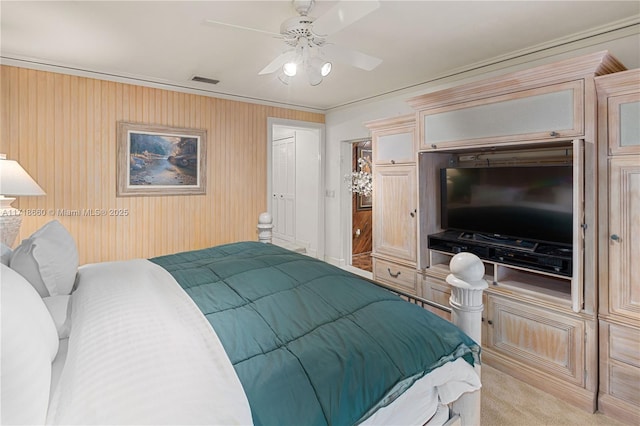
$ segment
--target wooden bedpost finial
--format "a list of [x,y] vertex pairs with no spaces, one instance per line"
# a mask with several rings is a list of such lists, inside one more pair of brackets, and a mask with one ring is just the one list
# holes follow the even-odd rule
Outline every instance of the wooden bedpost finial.
[[272,224],[273,219],[271,214],[267,212],[264,212],[259,215],[258,226],[257,224],[258,234],[258,241],[265,243],[272,243],[272,234],[273,222]]
[[[450,305],[452,309],[451,321],[470,337],[479,344],[481,343],[482,317],[483,308],[482,297],[483,291],[488,288],[488,282],[484,278],[484,264],[475,254],[463,252],[455,255],[449,265],[451,273],[447,276],[446,281],[451,287]],[[453,411],[461,416],[461,426],[475,426],[480,424],[480,413],[481,403],[480,390],[462,395],[453,405]],[[480,377],[481,371],[480,364],[476,364],[474,368]]]
[[452,308],[452,318],[453,322],[472,338],[477,342],[481,342],[481,324],[483,307],[482,298],[482,293],[488,286],[487,281],[483,279],[484,273],[484,266],[479,258],[475,254],[465,252],[456,254],[452,259],[449,266],[451,273],[447,276],[446,281],[451,287],[451,291],[450,304]]

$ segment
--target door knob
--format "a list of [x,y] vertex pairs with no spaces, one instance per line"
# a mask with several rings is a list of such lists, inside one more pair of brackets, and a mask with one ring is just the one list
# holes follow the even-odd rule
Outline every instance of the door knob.
[[620,237],[616,234],[613,234],[610,236],[611,240],[618,242],[620,241]]

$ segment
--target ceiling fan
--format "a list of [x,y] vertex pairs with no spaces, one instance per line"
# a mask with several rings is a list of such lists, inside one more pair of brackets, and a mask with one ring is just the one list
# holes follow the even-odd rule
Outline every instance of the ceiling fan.
[[290,80],[301,68],[306,72],[309,83],[314,86],[320,83],[331,71],[332,65],[331,60],[344,63],[367,71],[374,70],[383,60],[364,53],[342,47],[326,41],[328,37],[360,19],[377,9],[380,5],[379,1],[340,1],[324,14],[317,18],[309,16],[316,0],[292,0],[293,6],[299,15],[285,20],[281,25],[279,33],[206,19],[204,23],[214,25],[222,25],[243,30],[248,30],[263,33],[282,39],[286,46],[286,50],[275,58],[260,71],[260,75],[279,72],[278,77],[283,83],[288,84]]

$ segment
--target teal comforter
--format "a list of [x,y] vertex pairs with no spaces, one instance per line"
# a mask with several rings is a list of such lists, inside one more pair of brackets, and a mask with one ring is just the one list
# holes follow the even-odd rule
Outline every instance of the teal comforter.
[[255,425],[344,425],[357,423],[381,405],[387,404],[420,377],[446,362],[462,356],[471,364],[478,361],[479,346],[450,323],[357,276],[321,261],[271,245],[254,242],[241,242],[149,259],[170,272],[200,308],[215,330],[235,368],[250,403]]

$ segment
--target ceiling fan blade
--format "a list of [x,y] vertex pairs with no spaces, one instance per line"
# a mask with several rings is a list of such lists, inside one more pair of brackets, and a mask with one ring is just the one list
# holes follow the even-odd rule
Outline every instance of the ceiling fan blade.
[[316,19],[313,23],[312,32],[318,36],[325,37],[337,32],[356,21],[362,18],[380,7],[380,1],[340,1],[326,13]]
[[334,44],[328,44],[323,45],[322,50],[326,53],[327,58],[334,59],[339,62],[345,63],[364,70],[369,71],[374,69],[383,62],[382,59],[365,54],[361,52],[341,47]]
[[289,50],[279,55],[274,59],[258,73],[260,75],[269,74],[274,72],[280,69],[288,60],[292,59],[295,55],[295,50]]
[[204,19],[203,24],[214,26],[225,26],[237,29],[251,31],[265,34],[277,37],[282,38],[281,34],[270,31],[249,27],[234,24],[218,21],[208,19]]

